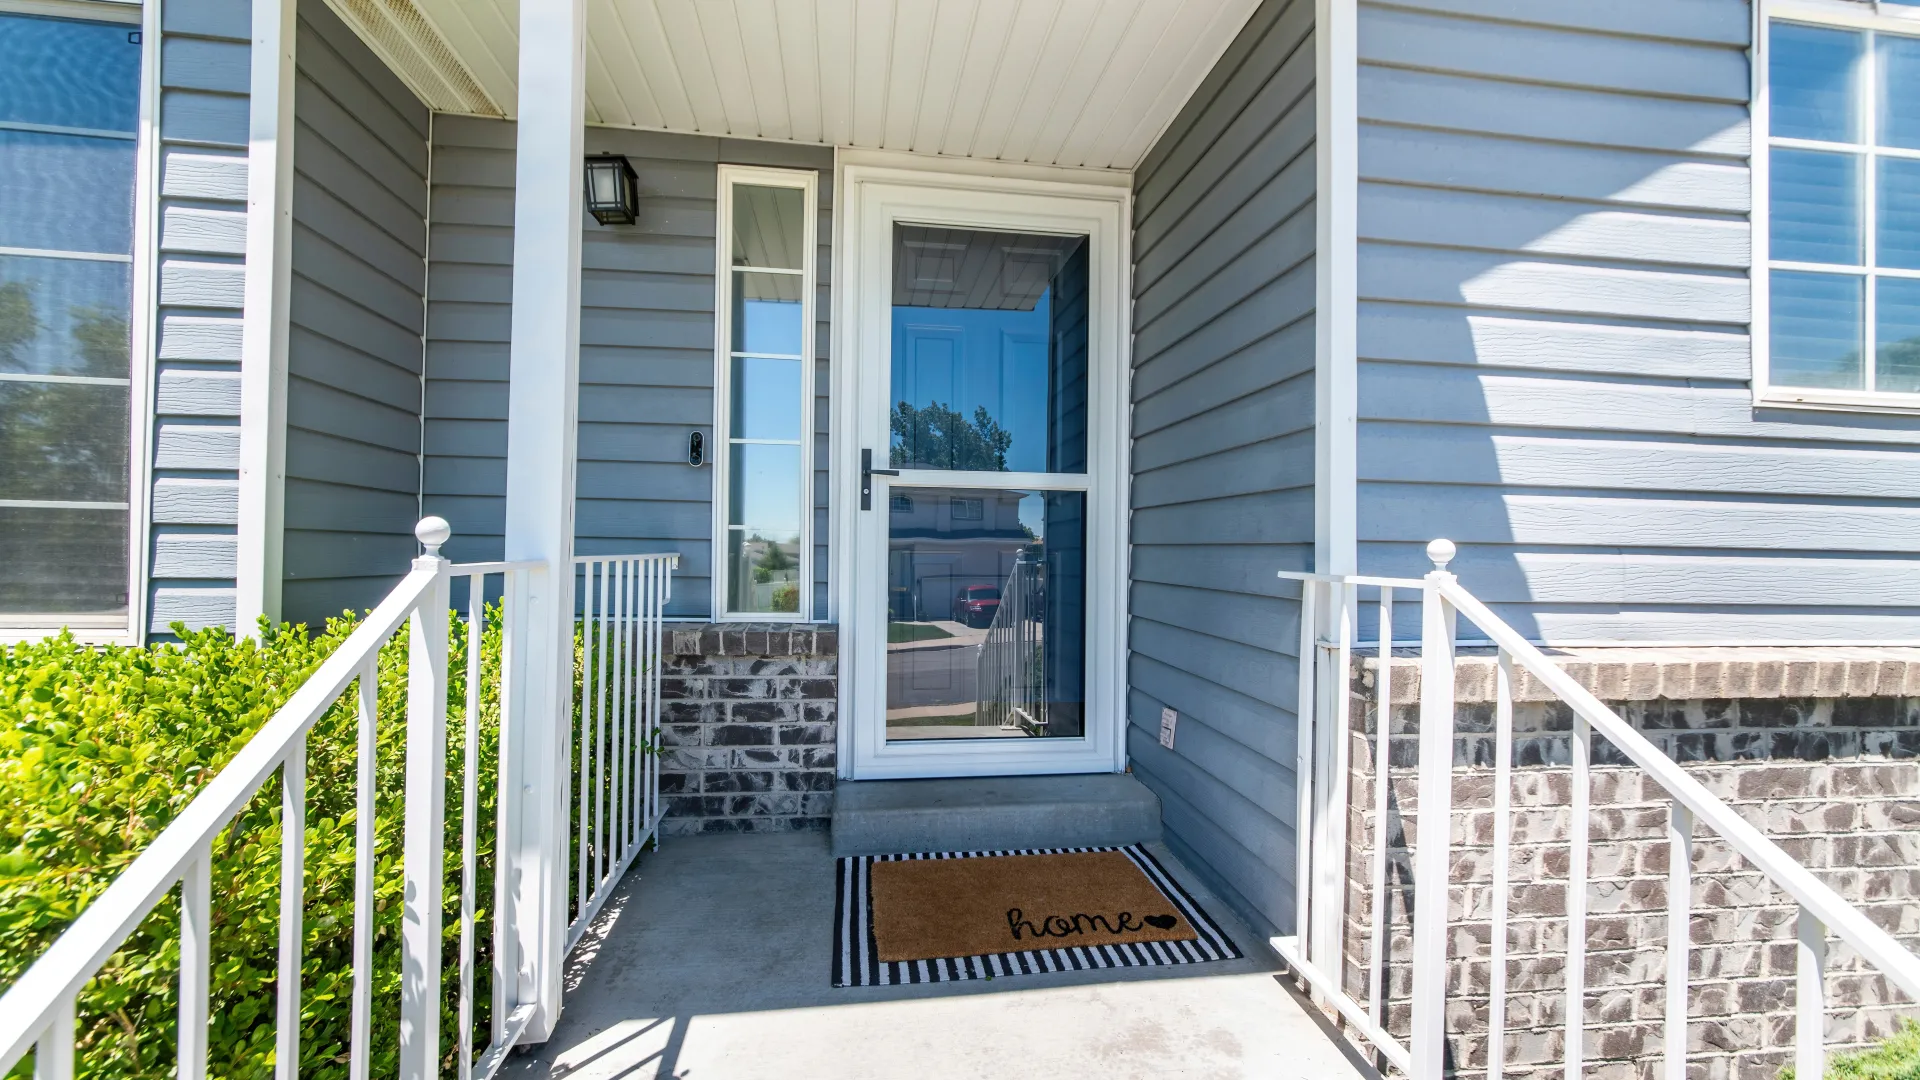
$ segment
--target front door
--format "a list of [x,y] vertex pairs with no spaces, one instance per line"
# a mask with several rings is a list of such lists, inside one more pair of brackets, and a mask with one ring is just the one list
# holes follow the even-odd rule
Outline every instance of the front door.
[[840,441],[851,522],[842,609],[849,775],[857,778],[1102,771],[1122,768],[1124,717],[1118,683],[1124,602],[1120,500],[1125,463],[1119,441],[1123,379],[1119,246],[1120,198],[1106,187],[1084,196],[980,180],[891,177],[849,167],[845,232],[853,332],[847,336],[852,412]]

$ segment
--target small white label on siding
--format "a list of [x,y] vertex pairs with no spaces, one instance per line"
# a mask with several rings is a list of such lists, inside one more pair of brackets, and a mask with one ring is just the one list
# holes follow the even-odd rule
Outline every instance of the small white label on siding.
[[1174,746],[1178,714],[1175,709],[1168,707],[1162,709],[1159,742],[1164,747],[1171,750]]

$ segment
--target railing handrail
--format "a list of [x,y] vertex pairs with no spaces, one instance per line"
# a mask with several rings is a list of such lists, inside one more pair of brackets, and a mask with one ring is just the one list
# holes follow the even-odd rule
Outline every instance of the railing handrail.
[[420,559],[397,587],[385,597],[228,763],[75,920],[0,999],[0,1075],[4,1075],[31,1048],[58,1012],[120,947],[202,851],[258,793],[264,783],[412,613],[446,567],[443,560],[430,556]]
[[1688,808],[1696,818],[1834,932],[1909,994],[1920,1000],[1920,957],[1914,954],[1824,883],[1690,775],[1683,768],[1478,600],[1451,574],[1437,573],[1435,583],[1441,594],[1464,616],[1650,776],[1674,799]]
[[1425,588],[1427,582],[1418,578],[1400,578],[1364,575],[1335,574],[1298,571],[1278,571],[1275,576],[1281,580],[1416,590]]
[[572,561],[576,566],[591,563],[644,561],[669,561],[676,564],[680,556],[678,552],[650,552],[646,553],[601,555],[585,555],[575,556]]

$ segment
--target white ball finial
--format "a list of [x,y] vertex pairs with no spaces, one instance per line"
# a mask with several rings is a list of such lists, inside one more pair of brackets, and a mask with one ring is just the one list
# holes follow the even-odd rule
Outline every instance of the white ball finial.
[[1455,544],[1449,540],[1442,538],[1431,541],[1426,547],[1426,554],[1433,563],[1436,570],[1444,571],[1449,563],[1454,557],[1457,550]]
[[419,521],[414,531],[416,537],[425,548],[425,556],[438,558],[441,546],[451,537],[451,526],[445,519],[438,516],[429,516]]

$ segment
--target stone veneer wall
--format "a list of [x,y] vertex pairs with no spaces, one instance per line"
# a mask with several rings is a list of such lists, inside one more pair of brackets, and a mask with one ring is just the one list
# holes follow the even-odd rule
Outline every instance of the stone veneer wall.
[[[1920,945],[1920,696],[1910,684],[1920,666],[1806,665],[1799,671],[1761,663],[1703,671],[1569,664],[1575,674],[1697,779],[1910,948]],[[1587,943],[1587,1077],[1623,1078],[1655,1076],[1663,1046],[1668,801],[1661,789],[1596,734],[1591,790]],[[1739,857],[1696,825],[1689,1028],[1690,1075],[1701,1080],[1773,1080],[1792,1057],[1796,908]],[[1572,714],[1530,679],[1517,678],[1506,1013],[1507,1076],[1561,1075]],[[1471,657],[1461,663],[1456,723],[1447,1033],[1453,1075],[1485,1075],[1487,1052],[1493,814],[1491,660]],[[1403,1038],[1409,1030],[1412,880],[1409,844],[1417,818],[1418,669],[1396,666],[1389,725],[1387,1029]],[[1375,736],[1375,663],[1359,670],[1351,697],[1348,902],[1344,987],[1356,1001],[1367,1001]],[[1916,1008],[1830,938],[1828,1040],[1830,1049],[1876,1041]],[[1761,696],[1670,698],[1658,693],[1730,690]]]
[[836,774],[838,633],[833,625],[733,624],[669,625],[670,648],[662,678],[663,709],[661,791],[666,803],[666,834],[823,829],[828,823]]

